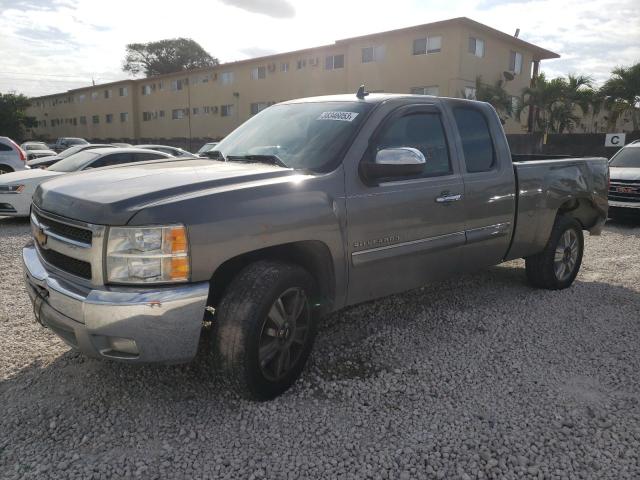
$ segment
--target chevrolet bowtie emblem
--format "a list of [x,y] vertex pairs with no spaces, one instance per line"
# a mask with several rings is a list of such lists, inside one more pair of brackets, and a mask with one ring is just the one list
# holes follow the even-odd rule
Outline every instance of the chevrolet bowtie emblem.
[[47,236],[43,228],[37,227],[34,232],[34,236],[38,244],[42,247],[46,246],[48,237]]

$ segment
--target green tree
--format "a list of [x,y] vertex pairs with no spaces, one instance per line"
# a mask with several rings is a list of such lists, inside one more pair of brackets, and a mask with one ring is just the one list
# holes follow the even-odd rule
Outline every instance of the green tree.
[[492,105],[496,111],[502,123],[504,124],[507,118],[513,116],[513,107],[512,98],[507,92],[504,87],[504,82],[502,79],[498,79],[493,85],[483,83],[481,76],[476,77],[475,90],[475,100],[486,102]]
[[599,91],[605,97],[605,104],[612,117],[613,124],[618,118],[626,113],[630,115],[634,130],[639,130],[640,88],[640,62],[630,67],[617,67],[612,71],[612,75],[604,84]]
[[34,117],[30,117],[26,115],[26,109],[30,106],[30,102],[28,98],[22,94],[8,93],[4,94],[0,93],[0,131],[2,135],[7,136],[19,142],[23,140],[27,129],[35,127],[36,121]]
[[126,45],[126,54],[123,64],[123,71],[136,75],[142,73],[148,77],[163,74],[214,66],[218,64],[218,60],[205,51],[198,43],[191,39],[183,38],[175,38],[146,43],[135,43]]

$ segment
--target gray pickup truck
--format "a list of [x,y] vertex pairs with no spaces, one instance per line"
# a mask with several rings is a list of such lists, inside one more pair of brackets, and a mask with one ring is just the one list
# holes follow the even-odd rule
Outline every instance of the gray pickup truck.
[[33,301],[36,318],[73,347],[91,356],[133,363],[189,361],[196,355],[203,327],[211,328],[207,353],[222,377],[243,395],[264,400],[287,390],[300,374],[311,351],[319,317],[343,307],[411,289],[433,281],[518,258],[526,258],[526,273],[533,286],[557,290],[570,286],[578,273],[583,253],[583,229],[598,235],[607,216],[608,163],[604,158],[558,159],[512,158],[499,118],[489,104],[467,100],[405,95],[363,94],[286,101],[262,111],[225,138],[208,159],[145,162],[59,177],[41,184],[35,193],[31,216],[34,241],[23,250],[27,289]]

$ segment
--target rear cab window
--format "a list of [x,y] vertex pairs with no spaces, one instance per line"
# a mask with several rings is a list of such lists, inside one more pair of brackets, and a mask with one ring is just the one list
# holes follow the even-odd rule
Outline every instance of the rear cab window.
[[469,173],[478,173],[492,171],[496,166],[496,153],[488,123],[485,116],[480,110],[470,107],[455,107],[453,111],[454,118],[458,129],[462,144],[466,170]]

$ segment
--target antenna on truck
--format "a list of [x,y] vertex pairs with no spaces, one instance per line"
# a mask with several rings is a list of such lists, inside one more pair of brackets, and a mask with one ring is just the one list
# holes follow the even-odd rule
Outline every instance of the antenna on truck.
[[365,91],[365,86],[363,83],[358,89],[356,94],[357,98],[362,99],[364,99],[370,93]]

